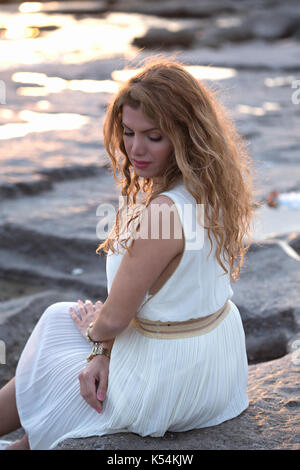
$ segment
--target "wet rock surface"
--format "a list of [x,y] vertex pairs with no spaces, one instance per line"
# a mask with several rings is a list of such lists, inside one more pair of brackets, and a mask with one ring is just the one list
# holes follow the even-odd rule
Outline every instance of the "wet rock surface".
[[185,48],[191,47],[194,42],[194,32],[189,29],[182,29],[178,31],[169,31],[163,28],[150,28],[144,36],[134,38],[132,44],[140,48],[157,48],[161,47],[166,48],[177,46]]
[[[248,356],[248,361],[257,362],[267,361],[286,354],[288,341],[298,333],[300,328],[300,261],[289,256],[274,238],[270,243],[253,244],[248,253],[239,280],[233,284],[234,295],[232,300],[239,307],[245,331]],[[298,244],[300,237],[300,233],[294,238],[294,246]]]

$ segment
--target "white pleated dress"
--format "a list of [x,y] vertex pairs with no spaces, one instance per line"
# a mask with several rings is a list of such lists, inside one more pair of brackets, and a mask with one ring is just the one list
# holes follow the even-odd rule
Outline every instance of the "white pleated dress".
[[[144,436],[162,437],[166,431],[178,432],[216,425],[235,417],[245,410],[249,404],[247,396],[248,367],[243,326],[238,309],[230,299],[230,309],[228,314],[218,326],[208,333],[190,338],[170,339],[149,338],[137,331],[131,323],[115,340],[110,361],[107,395],[100,415],[81,398],[78,375],[86,365],[91,346],[78,331],[70,316],[69,307],[76,307],[76,302],[58,302],[48,307],[42,315],[23,350],[16,371],[16,391],[17,405],[22,425],[29,437],[31,449],[51,450],[60,442],[66,439],[126,432],[132,432]],[[141,318],[163,321],[182,321],[212,314],[222,307],[233,294],[229,277],[218,264],[213,251],[209,257],[210,245],[206,232],[202,232],[202,237],[191,231],[191,213],[184,208],[196,208],[195,201],[181,182],[164,194],[169,196],[175,203],[181,219],[185,236],[185,249],[179,264],[175,271],[159,291],[151,297],[148,293],[136,315]],[[124,254],[110,254],[107,258],[107,286],[109,291]]]

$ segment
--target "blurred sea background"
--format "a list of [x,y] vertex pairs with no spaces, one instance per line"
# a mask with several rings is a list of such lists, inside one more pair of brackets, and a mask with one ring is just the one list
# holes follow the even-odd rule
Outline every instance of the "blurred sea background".
[[255,240],[284,239],[300,230],[300,209],[296,207],[272,207],[266,203],[268,194],[273,191],[300,198],[300,5],[298,1],[260,0],[185,0],[129,0],[96,1],[0,2],[0,158],[1,164],[0,187],[0,218],[1,256],[0,277],[5,278],[18,278],[16,259],[10,251],[34,243],[36,250],[43,236],[43,243],[50,243],[50,237],[61,237],[68,240],[97,240],[96,229],[99,218],[96,211],[100,203],[117,204],[116,185],[108,168],[109,163],[103,144],[102,126],[107,106],[122,81],[132,74],[141,61],[153,55],[161,54],[182,61],[196,77],[215,90],[240,132],[248,143],[248,150],[255,163],[257,199],[263,203],[253,229]]

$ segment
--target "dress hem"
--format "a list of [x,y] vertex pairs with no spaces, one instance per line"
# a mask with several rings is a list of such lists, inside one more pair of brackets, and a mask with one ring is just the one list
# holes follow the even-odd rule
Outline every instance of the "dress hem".
[[69,433],[56,440],[53,444],[50,445],[49,450],[53,450],[58,445],[65,440],[70,439],[78,439],[95,437],[99,437],[121,433],[128,434],[136,434],[141,437],[163,438],[167,432],[171,432],[182,433],[194,430],[204,429],[205,428],[214,427],[231,420],[236,418],[242,414],[249,406],[249,402],[248,397],[238,413],[230,414],[226,417],[223,413],[222,417],[215,419],[213,424],[209,422],[206,424],[198,427],[193,426],[184,428],[179,430],[173,430],[172,427],[168,428],[164,433],[157,435],[155,433],[151,433],[141,434],[136,431],[125,429],[112,430],[109,432],[105,431],[101,432],[98,431],[86,433]]

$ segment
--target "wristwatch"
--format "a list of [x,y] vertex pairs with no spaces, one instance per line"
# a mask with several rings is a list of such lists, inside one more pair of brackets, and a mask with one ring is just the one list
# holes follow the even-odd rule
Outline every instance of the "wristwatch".
[[86,361],[90,362],[95,356],[100,355],[104,355],[110,358],[110,351],[107,349],[100,346],[100,343],[96,342],[95,342],[92,349],[90,354]]

